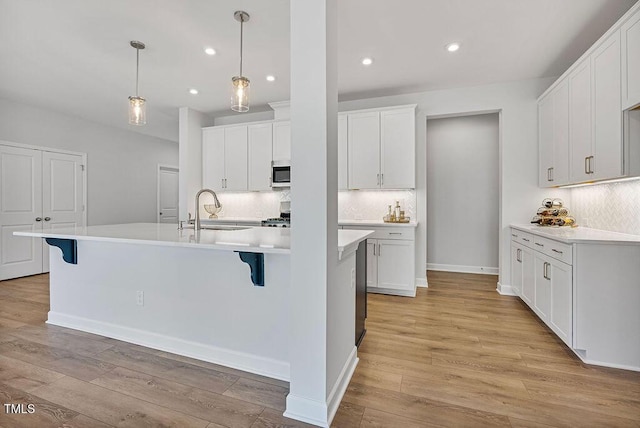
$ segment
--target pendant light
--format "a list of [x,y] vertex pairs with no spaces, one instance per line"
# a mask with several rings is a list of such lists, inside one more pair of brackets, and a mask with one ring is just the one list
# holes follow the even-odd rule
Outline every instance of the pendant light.
[[141,49],[145,49],[145,44],[139,41],[130,41],[131,46],[136,49],[136,85],[135,96],[129,96],[129,124],[134,125],[146,125],[146,100],[138,95],[139,67],[139,52]]
[[249,109],[249,98],[250,80],[242,75],[243,55],[243,23],[249,21],[250,17],[249,14],[243,11],[237,11],[233,14],[235,19],[240,22],[240,72],[238,76],[232,77],[232,85],[231,108],[233,111],[240,112],[247,112]]

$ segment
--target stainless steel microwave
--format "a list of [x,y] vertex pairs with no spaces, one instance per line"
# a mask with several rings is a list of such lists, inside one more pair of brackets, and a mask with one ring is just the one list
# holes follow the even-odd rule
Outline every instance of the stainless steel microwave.
[[272,177],[271,188],[283,188],[290,187],[290,161],[272,161]]

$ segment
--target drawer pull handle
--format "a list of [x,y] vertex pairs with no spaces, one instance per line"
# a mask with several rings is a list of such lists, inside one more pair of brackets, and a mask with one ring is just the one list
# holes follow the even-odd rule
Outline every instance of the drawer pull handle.
[[512,237],[516,237],[517,239],[518,235],[514,234],[512,234]]
[[402,235],[402,233],[400,232],[389,232],[389,235]]
[[521,239],[526,242],[530,242],[530,239],[524,238]]
[[558,250],[556,249],[552,249],[552,251],[559,254],[563,254],[563,251]]
[[538,243],[536,241],[535,245],[542,247],[544,247],[544,244]]

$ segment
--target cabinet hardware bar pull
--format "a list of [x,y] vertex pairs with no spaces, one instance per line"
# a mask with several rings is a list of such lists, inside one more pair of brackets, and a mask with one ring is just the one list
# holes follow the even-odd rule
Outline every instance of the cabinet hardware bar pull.
[[513,236],[511,237],[516,237],[517,239],[518,235],[514,234],[510,234]]
[[376,244],[374,244],[373,247],[373,254],[375,257],[376,253]]
[[551,168],[548,168],[547,171],[547,181],[551,181],[550,174],[550,172]]
[[224,179],[221,179],[221,188],[224,188]]
[[382,255],[381,254],[381,244],[378,244],[378,256]]
[[559,254],[563,254],[563,251],[558,250],[556,249],[552,249],[552,251],[557,253]]
[[589,173],[591,174],[595,173],[594,172],[592,168],[592,164],[591,162],[594,158],[593,154],[592,156],[589,156],[589,162],[588,160],[589,168]]
[[377,177],[377,185],[380,185],[380,175],[378,172]]
[[588,168],[589,157],[585,157],[584,164],[584,168],[585,174],[589,174],[589,166]]
[[389,232],[389,235],[402,235],[402,233],[400,232]]
[[524,238],[522,238],[523,241],[530,242],[530,239]]
[[542,247],[544,247],[544,244],[543,244],[536,242],[535,245]]
[[552,167],[550,168],[551,176],[551,180],[549,181],[554,181],[554,167]]
[[382,174],[384,173],[380,174],[381,178],[381,183],[379,184],[384,185],[384,174]]
[[517,255],[516,259],[518,262],[522,262],[521,255],[521,249],[517,249]]

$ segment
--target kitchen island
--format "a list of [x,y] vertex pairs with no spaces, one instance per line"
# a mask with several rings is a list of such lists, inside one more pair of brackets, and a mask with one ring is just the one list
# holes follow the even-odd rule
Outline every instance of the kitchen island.
[[[289,341],[290,305],[312,303],[291,301],[289,290],[306,284],[290,284],[290,228],[246,228],[234,230],[178,230],[174,224],[139,223],[53,230],[48,232],[15,232],[19,236],[45,238],[49,244],[61,248],[50,252],[50,309],[47,323],[80,330],[284,380],[289,380],[289,349],[296,344]],[[345,366],[354,367],[357,360],[353,344],[355,307],[354,273],[356,248],[373,232],[358,230],[339,230],[338,235],[338,267],[336,288],[345,303],[331,310],[333,318],[346,320],[340,340],[349,340],[354,349]],[[352,368],[344,372],[350,377]]]

